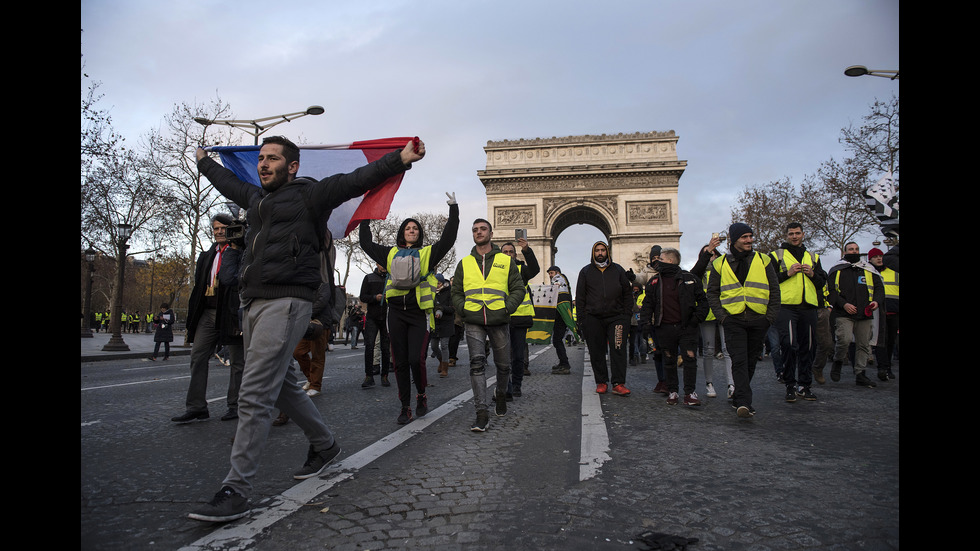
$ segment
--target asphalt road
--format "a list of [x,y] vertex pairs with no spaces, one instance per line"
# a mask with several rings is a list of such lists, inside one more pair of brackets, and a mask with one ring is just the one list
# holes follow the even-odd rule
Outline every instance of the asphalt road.
[[[187,512],[214,495],[226,473],[234,422],[221,422],[229,370],[212,360],[208,394],[212,417],[209,421],[177,426],[168,419],[182,412],[188,379],[188,358],[175,349],[169,362],[149,362],[143,355],[144,337],[124,337],[134,350],[115,359],[81,362],[81,549],[90,549],[580,549],[645,549],[637,534],[652,531],[699,540],[688,549],[899,549],[899,383],[902,375],[873,389],[856,387],[851,376],[814,387],[818,401],[786,403],[768,360],[760,363],[754,382],[756,417],[738,420],[725,397],[705,398],[701,407],[667,406],[663,396],[652,392],[657,380],[652,363],[629,368],[627,382],[633,396],[596,395],[585,347],[571,347],[572,375],[550,375],[556,359],[552,347],[531,346],[531,375],[504,417],[491,416],[490,430],[481,434],[468,431],[474,417],[467,368],[454,368],[447,379],[438,378],[433,360],[429,362],[429,414],[404,427],[395,424],[398,407],[396,387],[361,389],[363,350],[339,347],[328,355],[322,395],[313,399],[345,449],[339,463],[319,477],[297,484],[290,474],[304,462],[307,442],[296,424],[273,427],[256,481],[250,517],[218,526],[187,519]],[[100,344],[83,339],[83,358],[93,359]],[[462,366],[468,362],[464,344],[459,352]]]

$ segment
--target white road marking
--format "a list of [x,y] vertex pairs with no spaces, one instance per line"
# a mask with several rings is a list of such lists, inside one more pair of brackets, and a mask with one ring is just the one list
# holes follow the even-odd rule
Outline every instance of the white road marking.
[[[355,473],[425,429],[472,398],[472,389],[455,397],[422,417],[416,418],[410,423],[328,468],[324,475],[306,480],[297,484],[276,497],[266,500],[258,510],[254,509],[245,519],[229,525],[218,524],[212,533],[182,548],[181,551],[189,551],[207,549],[237,550],[245,549],[254,544],[254,539],[267,528],[298,510],[337,484],[352,477]],[[496,376],[487,378],[488,388],[495,384]],[[535,358],[549,349],[550,345],[529,358]]]
[[582,412],[580,470],[579,476],[581,481],[594,477],[599,473],[604,462],[609,460],[609,438],[601,407],[600,397],[595,391],[595,381],[588,350],[584,357],[584,370],[582,382]]

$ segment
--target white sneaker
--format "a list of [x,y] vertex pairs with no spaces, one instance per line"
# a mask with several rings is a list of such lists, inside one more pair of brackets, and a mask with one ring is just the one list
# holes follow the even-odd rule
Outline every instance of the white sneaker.
[[306,391],[310,389],[310,382],[306,382],[303,386],[302,388],[305,392]]
[[316,396],[320,394],[320,391],[314,389],[310,389],[306,391],[306,394],[311,397],[312,397]]
[[729,384],[728,387],[728,392],[727,390],[728,397],[730,400],[733,396],[734,392],[734,386],[733,384]]
[[717,396],[717,394],[712,384],[710,382],[706,384],[706,396],[712,398]]

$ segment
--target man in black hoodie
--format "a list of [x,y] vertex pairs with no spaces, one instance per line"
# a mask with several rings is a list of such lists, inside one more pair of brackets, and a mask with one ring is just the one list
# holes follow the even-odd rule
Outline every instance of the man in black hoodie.
[[[633,303],[632,287],[624,268],[611,261],[607,244],[599,240],[592,246],[592,261],[581,270],[577,279],[575,303],[578,314],[578,323],[589,350],[598,394],[609,392],[609,384],[612,384],[612,393],[626,397],[631,393],[625,385],[628,347],[628,334]],[[611,375],[605,359],[608,346],[610,357]]]
[[836,317],[836,346],[831,373],[832,381],[839,381],[842,364],[847,355],[850,343],[854,341],[855,347],[854,374],[856,385],[871,388],[877,385],[864,374],[870,352],[870,343],[873,327],[873,313],[885,300],[884,287],[880,276],[873,266],[861,257],[859,246],[853,242],[845,244],[843,259],[828,272],[828,301],[833,306]]
[[808,251],[803,243],[804,233],[800,222],[791,222],[786,229],[786,241],[775,251],[771,253],[780,286],[781,305],[776,323],[780,341],[780,347],[783,366],[783,379],[786,386],[785,401],[794,403],[798,396],[811,402],[817,399],[811,390],[817,309],[821,302],[818,296],[826,282],[826,275],[820,263],[819,255]]
[[709,309],[701,282],[695,275],[680,268],[680,252],[673,248],[663,248],[659,259],[655,264],[658,275],[650,279],[645,288],[644,299],[640,315],[640,324],[654,326],[658,339],[658,343],[663,354],[668,391],[667,405],[676,405],[679,400],[679,390],[677,354],[680,350],[684,376],[684,391],[683,404],[698,407],[701,403],[696,393],[696,378],[697,372],[696,355],[699,333],[699,325],[707,317]]

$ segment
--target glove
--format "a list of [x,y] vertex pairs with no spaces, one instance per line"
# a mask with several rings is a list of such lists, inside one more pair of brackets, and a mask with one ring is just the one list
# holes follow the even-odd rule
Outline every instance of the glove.
[[446,204],[453,205],[457,204],[454,191],[453,193],[446,192],[447,197],[449,197],[449,199]]

